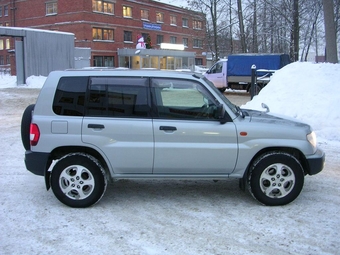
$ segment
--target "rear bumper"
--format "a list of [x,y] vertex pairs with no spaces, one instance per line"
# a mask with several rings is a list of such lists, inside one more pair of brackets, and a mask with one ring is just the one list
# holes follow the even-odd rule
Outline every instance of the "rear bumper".
[[49,153],[33,152],[29,150],[28,149],[25,153],[25,163],[27,170],[37,175],[44,176],[46,171],[50,155]]
[[310,175],[314,175],[322,171],[325,161],[325,153],[320,149],[318,149],[314,155],[307,157],[308,167],[309,169],[308,174]]

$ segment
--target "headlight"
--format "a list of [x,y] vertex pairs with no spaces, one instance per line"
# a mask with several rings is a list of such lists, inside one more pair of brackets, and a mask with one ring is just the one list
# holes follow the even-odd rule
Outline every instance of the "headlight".
[[307,139],[312,146],[315,147],[316,147],[317,142],[316,139],[316,135],[314,131],[313,131],[307,135]]

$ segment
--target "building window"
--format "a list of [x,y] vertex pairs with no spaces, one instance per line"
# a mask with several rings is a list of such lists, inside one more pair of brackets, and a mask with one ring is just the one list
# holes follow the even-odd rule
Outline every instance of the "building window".
[[146,38],[150,35],[147,33],[141,33],[142,37],[144,38],[144,42],[146,42]]
[[6,39],[6,49],[10,49],[10,39]]
[[202,21],[194,20],[193,23],[193,29],[203,30],[201,29],[203,29],[203,25]]
[[0,57],[0,65],[4,65],[4,56],[2,54]]
[[123,16],[126,17],[132,17],[132,8],[127,6],[123,6]]
[[114,14],[114,3],[113,3],[106,1],[96,0],[92,0],[92,8],[94,12],[99,12],[103,13]]
[[156,21],[160,23],[163,23],[164,21],[164,14],[160,12],[157,12],[156,15]]
[[5,26],[7,27],[11,25],[10,24],[9,22],[5,22]]
[[132,32],[130,31],[124,31],[124,42],[132,42]]
[[7,55],[6,56],[6,64],[9,65],[10,63],[10,58],[9,57],[11,56]]
[[142,8],[141,13],[141,19],[145,20],[149,20],[149,11],[147,10],[143,10]]
[[46,15],[50,15],[57,14],[57,2],[49,2],[51,3],[46,3]]
[[2,17],[2,6],[0,6],[0,17]]
[[202,48],[203,45],[202,40],[196,39],[194,39],[193,43],[193,47],[196,48]]
[[188,38],[183,38],[183,45],[186,47],[188,47]]
[[188,27],[188,19],[187,18],[183,18],[182,21],[182,26],[184,27]]
[[162,43],[163,43],[164,38],[163,35],[157,35],[157,43],[158,45]]
[[203,59],[201,58],[195,58],[195,65],[199,65],[199,66],[203,65]]
[[112,29],[94,28],[92,29],[93,39],[94,40],[106,40],[113,41],[114,39],[114,30]]
[[175,44],[176,44],[177,38],[173,36],[170,36],[170,43]]
[[176,27],[177,24],[176,20],[176,16],[172,15],[170,15],[170,25],[175,25]]
[[8,16],[8,5],[7,5],[5,6],[4,7],[4,16]]
[[94,56],[93,65],[93,66],[102,67],[114,67],[114,57],[112,56]]
[[0,40],[0,50],[3,50],[4,48],[4,42],[1,38]]

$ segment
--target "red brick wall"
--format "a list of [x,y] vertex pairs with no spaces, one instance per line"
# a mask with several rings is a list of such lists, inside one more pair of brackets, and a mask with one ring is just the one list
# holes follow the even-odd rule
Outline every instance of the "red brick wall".
[[[189,44],[185,51],[196,52],[196,56],[202,58],[205,65],[205,59],[201,54],[207,49],[199,49],[193,48],[193,39],[205,40],[205,30],[193,30],[192,25],[194,17],[200,17],[203,21],[205,17],[199,13],[190,11],[185,9],[151,0],[128,1],[124,0],[116,0],[115,6],[114,15],[98,13],[92,11],[92,1],[88,0],[58,0],[58,10],[57,15],[50,15],[46,16],[46,9],[45,0],[17,0],[15,13],[9,10],[9,17],[0,16],[0,23],[8,22],[14,23],[14,15],[16,27],[30,27],[40,29],[56,30],[66,32],[71,32],[75,34],[75,46],[80,47],[91,47],[94,55],[99,51],[102,56],[116,56],[117,48],[135,48],[137,34],[146,33],[150,34],[152,43],[154,48],[159,48],[156,44],[157,40],[157,34],[164,36],[164,42],[169,43],[171,35],[177,37],[177,43],[182,43],[183,38],[188,38]],[[162,23],[162,31],[146,30],[142,28],[143,24],[140,13],[141,9],[149,10],[149,22],[156,25],[156,11],[164,13],[164,23]],[[92,27],[106,28],[114,30],[114,42],[100,42],[92,40]],[[123,4],[132,7],[133,14],[131,18],[123,18]],[[133,44],[123,42],[124,34],[124,30],[132,31],[132,36]],[[177,16],[177,26],[170,26],[170,14]],[[188,18],[189,29],[182,27],[182,17]],[[0,2],[0,6],[4,6],[6,2]],[[117,56],[115,59],[117,66]]]

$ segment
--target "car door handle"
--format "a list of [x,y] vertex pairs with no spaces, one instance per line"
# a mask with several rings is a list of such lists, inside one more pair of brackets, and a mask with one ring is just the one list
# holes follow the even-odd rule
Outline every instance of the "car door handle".
[[99,129],[103,129],[106,127],[104,125],[100,124],[88,124],[88,128]]
[[160,128],[159,129],[163,131],[175,131],[178,129],[176,127],[170,126],[160,126]]

